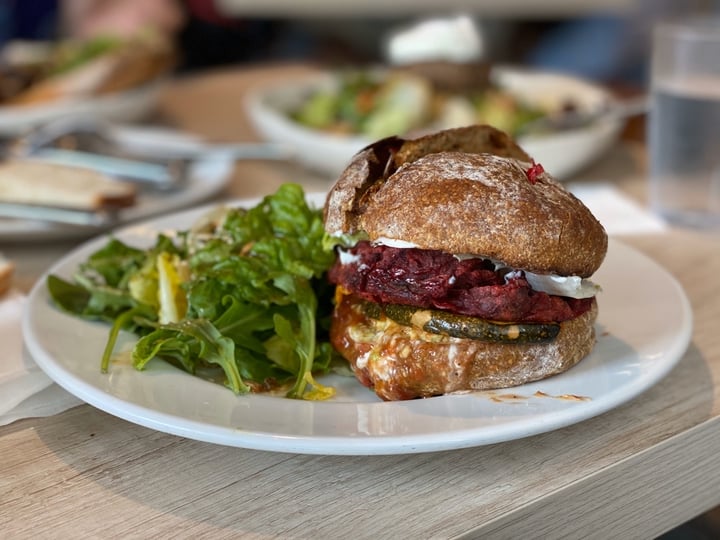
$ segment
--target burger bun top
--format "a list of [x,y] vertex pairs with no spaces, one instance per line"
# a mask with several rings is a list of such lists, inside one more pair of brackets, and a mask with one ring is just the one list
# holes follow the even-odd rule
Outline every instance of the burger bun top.
[[603,261],[607,250],[607,234],[602,226],[583,203],[540,168],[534,168],[532,161],[507,135],[487,125],[443,131],[412,141],[395,138],[380,141],[357,154],[328,194],[324,211],[326,230],[332,235],[366,233],[371,241],[400,241],[419,248],[486,257],[511,267],[541,274],[588,277],[594,273]]

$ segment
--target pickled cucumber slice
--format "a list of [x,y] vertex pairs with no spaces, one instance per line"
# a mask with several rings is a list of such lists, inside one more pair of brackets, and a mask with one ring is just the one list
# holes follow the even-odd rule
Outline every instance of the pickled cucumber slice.
[[415,327],[427,332],[460,338],[491,342],[524,344],[550,342],[556,338],[560,330],[560,323],[511,323],[495,322],[469,316],[450,313],[439,310],[420,308],[397,304],[378,304],[366,301],[362,305],[363,312],[368,316],[377,319],[384,315],[402,325]]

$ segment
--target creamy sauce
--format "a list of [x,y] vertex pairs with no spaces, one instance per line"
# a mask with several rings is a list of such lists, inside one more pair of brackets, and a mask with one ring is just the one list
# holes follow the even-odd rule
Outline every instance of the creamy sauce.
[[352,254],[342,249],[338,249],[338,254],[339,260],[342,265],[346,265],[356,263],[360,261],[360,256]]
[[419,247],[415,244],[404,240],[388,238],[384,237],[381,237],[372,242],[374,244],[379,245],[383,245],[389,247],[403,249],[414,248]]

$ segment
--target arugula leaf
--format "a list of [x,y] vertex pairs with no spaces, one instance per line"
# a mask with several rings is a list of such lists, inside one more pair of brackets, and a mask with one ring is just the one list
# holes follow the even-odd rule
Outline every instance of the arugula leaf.
[[141,338],[136,344],[132,352],[132,358],[134,367],[139,370],[143,370],[152,359],[161,358],[179,367],[192,374],[196,372],[197,357],[193,351],[194,340],[190,337],[169,328],[158,328]]
[[140,339],[132,354],[134,367],[142,370],[153,357],[170,356],[180,361],[188,372],[196,372],[197,364],[192,360],[202,360],[212,364],[218,364],[223,370],[227,378],[227,386],[237,393],[246,393],[251,390],[243,381],[235,363],[234,342],[229,338],[224,336],[208,321],[204,319],[186,320],[175,323],[168,323],[163,325],[156,331]]
[[113,323],[109,335],[103,354],[101,361],[101,371],[107,374],[111,358],[120,330],[129,326],[131,322],[137,317],[144,318],[154,316],[149,306],[143,305],[138,305],[126,311],[118,316]]
[[91,276],[93,272],[97,273],[108,287],[121,287],[128,277],[140,267],[146,258],[145,252],[139,249],[128,246],[119,240],[112,238],[105,247],[92,254],[80,268],[82,275]]
[[112,322],[119,314],[136,305],[135,301],[119,290],[102,285],[96,285],[91,281],[78,276],[75,284],[68,282],[56,276],[52,275],[47,278],[49,291],[57,305],[67,312],[78,315],[84,318],[96,320],[98,319]]
[[79,314],[83,312],[89,301],[91,294],[86,288],[80,285],[68,282],[54,275],[48,276],[47,285],[51,296],[57,305],[69,313]]
[[227,386],[238,393],[289,386],[288,397],[322,399],[329,397],[333,391],[317,383],[311,374],[328,372],[335,355],[327,336],[332,290],[324,276],[335,258],[332,248],[322,243],[325,236],[321,212],[308,206],[301,186],[287,183],[251,209],[232,208],[207,215],[197,229],[176,232],[173,237],[159,234],[154,246],[144,250],[130,246],[114,238],[80,265],[71,284],[55,276],[48,277],[48,290],[59,307],[78,316],[106,320],[112,324],[100,369],[107,370],[120,329],[128,329],[140,337],[133,349],[134,368],[142,370],[153,358],[161,358],[196,376],[217,365],[224,374]]
[[226,310],[213,322],[222,334],[229,337],[244,348],[259,354],[264,354],[265,350],[261,340],[256,336],[262,336],[274,327],[272,312],[261,306],[240,301],[232,296],[228,296],[223,299],[223,305],[229,304]]

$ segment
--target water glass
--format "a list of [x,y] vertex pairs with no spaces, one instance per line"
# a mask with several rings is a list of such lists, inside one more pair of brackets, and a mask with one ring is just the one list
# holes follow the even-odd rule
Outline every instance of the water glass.
[[680,22],[661,23],[654,29],[650,83],[651,101],[648,135],[650,182],[650,203],[652,208],[672,224],[704,228],[720,227],[720,19],[705,18]]

